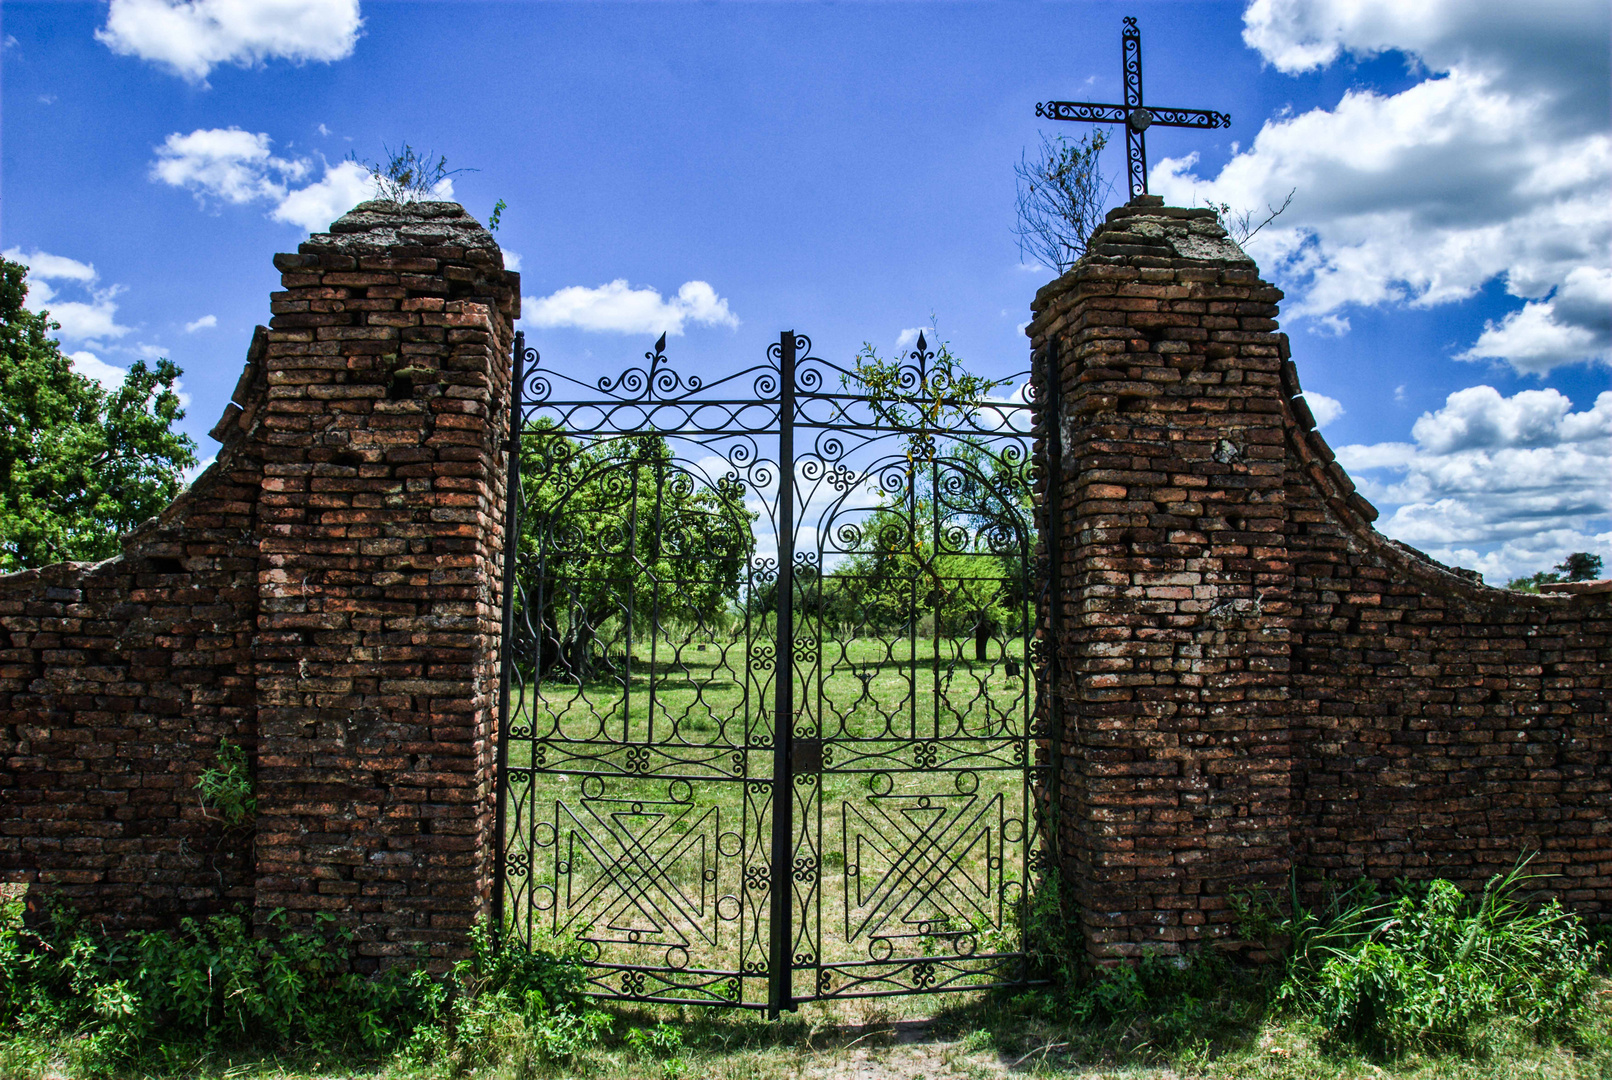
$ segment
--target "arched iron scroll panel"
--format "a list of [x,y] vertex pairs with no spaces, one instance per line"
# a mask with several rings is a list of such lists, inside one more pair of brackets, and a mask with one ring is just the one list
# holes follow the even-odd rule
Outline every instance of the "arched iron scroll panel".
[[871,383],[865,369],[815,358],[806,337],[785,332],[758,363],[717,379],[681,373],[667,359],[664,335],[637,366],[589,384],[544,366],[518,336],[513,400],[497,797],[497,925],[528,944],[556,934],[581,943],[591,992],[606,997],[782,1010],[806,1000],[963,990],[1030,982],[1021,938],[1028,891],[1045,863],[1048,841],[1036,803],[1048,780],[1042,662],[1034,616],[1041,578],[1028,492],[1037,390],[1025,372],[985,387],[960,383],[924,340]]

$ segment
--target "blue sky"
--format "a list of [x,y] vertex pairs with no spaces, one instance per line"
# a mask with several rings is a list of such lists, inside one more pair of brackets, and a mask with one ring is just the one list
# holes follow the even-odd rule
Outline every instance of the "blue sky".
[[[1118,100],[1121,16],[1139,17],[1149,101],[1230,112],[1229,131],[1149,133],[1153,190],[1178,203],[1211,200],[1251,209],[1295,192],[1292,208],[1248,246],[1267,276],[1288,291],[1282,320],[1326,435],[1383,513],[1381,530],[1495,580],[1547,567],[1573,549],[1612,555],[1612,212],[1611,17],[1605,3],[1343,0],[1104,4],[671,4],[381,3],[338,0],[113,0],[112,4],[6,2],[0,108],[0,249],[31,264],[35,306],[50,307],[79,369],[110,381],[139,356],[169,355],[185,370],[189,430],[203,451],[278,279],[270,260],[364,195],[362,173],[343,158],[378,158],[404,141],[447,155],[454,196],[484,221],[498,198],[509,204],[498,239],[520,258],[529,334],[547,363],[592,376],[627,366],[666,328],[677,365],[706,372],[748,366],[785,327],[810,334],[819,355],[845,360],[866,340],[886,351],[933,315],[956,352],[985,375],[1023,369],[1029,301],[1051,273],[1022,263],[1013,231],[1014,165],[1042,131],[1079,136],[1085,127],[1036,120],[1037,99]],[[1118,144],[1104,168],[1122,174]]]

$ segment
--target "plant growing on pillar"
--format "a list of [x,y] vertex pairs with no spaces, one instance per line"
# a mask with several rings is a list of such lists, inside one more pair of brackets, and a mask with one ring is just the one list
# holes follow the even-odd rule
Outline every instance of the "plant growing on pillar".
[[435,198],[452,197],[451,181],[453,177],[474,169],[448,169],[445,156],[420,151],[405,142],[397,152],[383,146],[387,157],[384,164],[362,159],[351,153],[347,159],[367,169],[375,186],[378,199],[401,203],[409,203]]
[[1062,275],[1083,255],[1092,232],[1102,223],[1104,209],[1114,185],[1100,173],[1099,156],[1109,138],[1104,128],[1097,128],[1074,143],[1061,136],[1041,136],[1040,154],[1032,161],[1025,152],[1016,168],[1017,193],[1015,233],[1019,241],[1021,258],[1027,254],[1044,266]]
[[201,772],[195,785],[205,815],[221,820],[227,829],[233,829],[243,824],[255,814],[256,806],[254,782],[243,748],[226,739],[221,742],[215,757],[215,764]]

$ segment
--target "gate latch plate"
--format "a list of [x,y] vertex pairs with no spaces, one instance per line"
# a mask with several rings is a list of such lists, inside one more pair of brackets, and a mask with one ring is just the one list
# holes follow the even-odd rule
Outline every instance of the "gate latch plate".
[[817,738],[803,738],[793,740],[791,748],[791,772],[795,775],[818,773],[822,771],[822,741]]

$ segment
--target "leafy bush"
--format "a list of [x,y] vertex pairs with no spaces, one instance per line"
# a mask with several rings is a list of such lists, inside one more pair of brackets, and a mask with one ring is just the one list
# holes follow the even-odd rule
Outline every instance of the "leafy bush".
[[1407,890],[1396,900],[1383,900],[1369,883],[1355,886],[1334,898],[1321,916],[1299,909],[1284,927],[1292,942],[1287,974],[1277,1000],[1312,1013],[1339,1036],[1370,1050],[1396,1052],[1415,1046],[1464,1047],[1479,1024],[1502,1013],[1515,1016],[1541,1034],[1563,1031],[1580,1019],[1602,948],[1592,944],[1582,922],[1554,901],[1541,906],[1528,904],[1521,892],[1530,879],[1524,859],[1510,873],[1494,877],[1479,897],[1469,897],[1451,882],[1440,880]]
[[1256,1020],[1263,1010],[1268,991],[1264,972],[1235,965],[1214,948],[1200,948],[1175,956],[1145,955],[1136,962],[1098,969],[1088,957],[1077,911],[1053,871],[1049,871],[1032,893],[1027,910],[1025,942],[1033,979],[1046,981],[1046,988],[1018,996],[1017,1003],[1060,1023],[1107,1030],[1097,1041],[1115,1038],[1169,1048],[1202,1041]]
[[265,936],[255,938],[246,920],[236,914],[183,920],[176,932],[136,932],[120,939],[85,926],[65,904],[50,907],[45,925],[34,931],[23,925],[21,903],[9,905],[0,928],[0,1020],[43,1035],[77,1034],[86,1068],[95,1069],[153,1056],[169,1060],[216,1049],[256,1046],[298,1046],[347,1051],[378,1051],[393,1045],[439,1014],[447,992],[424,972],[395,970],[367,977],[351,969],[353,934],[332,928],[326,915],[310,930],[289,930],[282,915],[274,917]]
[[62,903],[50,906],[42,927],[25,927],[20,900],[0,912],[0,1021],[26,1038],[12,1041],[8,1055],[51,1043],[69,1048],[76,1072],[102,1072],[134,1064],[180,1068],[214,1051],[298,1051],[373,1056],[399,1050],[415,1062],[448,1064],[455,1072],[513,1060],[525,1073],[536,1060],[564,1061],[597,1042],[610,1026],[605,1013],[581,1010],[583,979],[574,944],[545,943],[535,951],[495,939],[484,924],[472,931],[472,955],[443,978],[400,968],[366,976],[354,970],[356,935],[321,915],[311,930],[292,930],[278,912],[259,935],[244,916],[231,914],[182,921],[177,932],[135,932],[121,938],[88,927]]
[[507,936],[500,942],[484,922],[471,929],[472,957],[456,965],[449,980],[456,992],[441,1024],[416,1031],[403,1055],[421,1066],[446,1065],[455,1075],[503,1063],[513,1063],[517,1075],[528,1075],[539,1062],[566,1062],[599,1042],[612,1026],[608,1013],[583,1008],[584,975],[577,944],[562,940],[543,940],[529,950]]
[[685,1048],[681,1032],[676,1028],[663,1022],[647,1028],[636,1027],[628,1031],[625,1037],[626,1046],[640,1057],[660,1059],[661,1073],[665,1080],[677,1080],[688,1075],[688,1065],[681,1055]]

